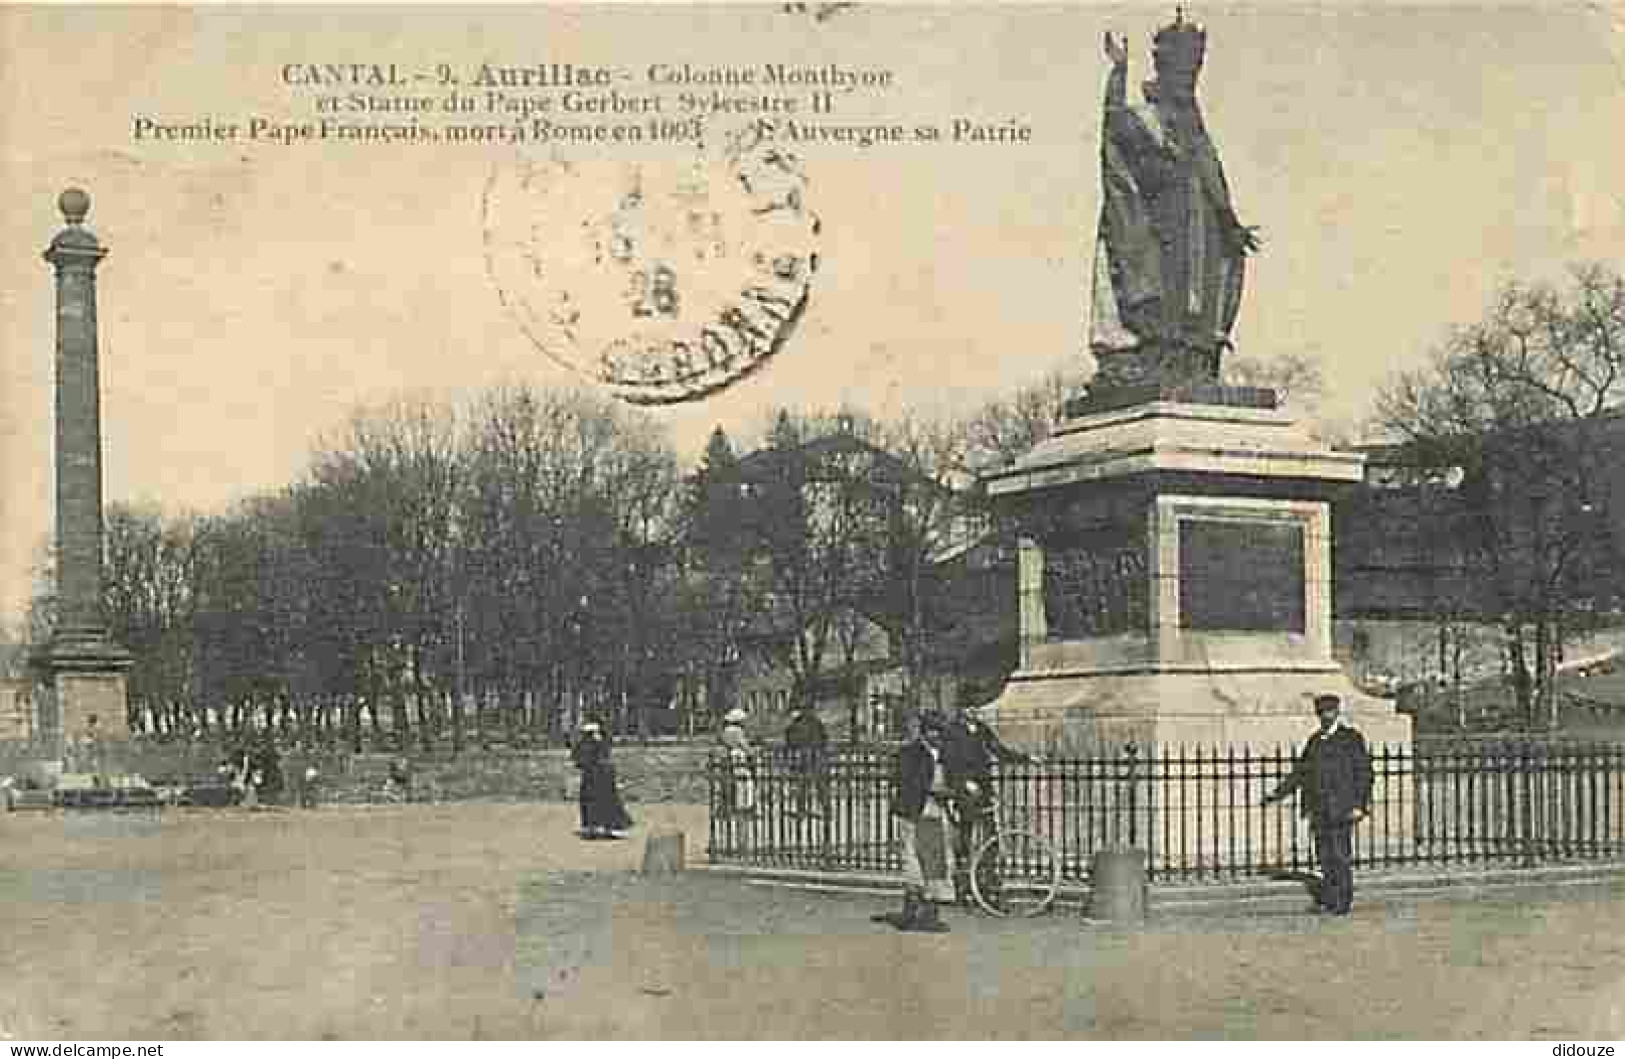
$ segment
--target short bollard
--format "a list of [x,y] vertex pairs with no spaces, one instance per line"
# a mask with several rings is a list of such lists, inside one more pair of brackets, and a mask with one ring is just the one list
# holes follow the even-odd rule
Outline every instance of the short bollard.
[[642,869],[644,874],[654,874],[683,871],[685,866],[685,834],[679,831],[652,832],[646,841]]
[[1147,889],[1145,851],[1134,849],[1115,849],[1096,852],[1092,861],[1093,889],[1087,917],[1094,920],[1122,923],[1143,922],[1145,918]]

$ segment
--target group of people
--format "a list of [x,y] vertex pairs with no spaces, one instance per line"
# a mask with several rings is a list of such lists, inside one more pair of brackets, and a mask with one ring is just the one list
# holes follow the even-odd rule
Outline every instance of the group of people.
[[217,770],[230,788],[234,803],[246,808],[256,808],[269,803],[291,803],[303,808],[314,808],[318,801],[319,770],[302,745],[296,744],[289,752],[286,760],[271,739],[240,747],[227,756]]
[[232,752],[218,769],[235,794],[238,804],[246,808],[257,808],[262,801],[268,802],[275,801],[283,790],[283,778],[279,753],[274,745],[267,740],[254,745],[242,747]]
[[[791,816],[819,817],[824,815],[828,791],[826,771],[828,747],[827,728],[812,707],[803,704],[795,712],[784,733],[784,746],[791,779],[791,797],[785,813]],[[744,727],[746,713],[736,707],[725,715],[719,741],[727,759],[729,786],[727,807],[731,812],[748,816],[756,812],[757,802],[753,749]]]
[[[901,910],[875,917],[904,931],[941,932],[948,930],[939,907],[967,899],[969,890],[967,867],[974,849],[996,826],[995,769],[1001,764],[1032,762],[1032,756],[1003,744],[979,709],[961,709],[951,716],[929,708],[918,715],[908,741],[898,755],[891,811],[900,833],[905,884]],[[1353,900],[1352,831],[1369,814],[1374,776],[1365,740],[1344,718],[1339,697],[1321,694],[1313,699],[1319,727],[1306,743],[1290,774],[1263,799],[1266,806],[1298,793],[1315,837],[1316,856],[1321,869],[1316,889],[1316,909],[1330,915],[1348,915]],[[633,824],[616,788],[608,738],[597,721],[582,725],[573,749],[573,761],[581,773],[580,800],[581,835],[588,839],[619,837]],[[791,813],[815,816],[824,813],[827,731],[814,710],[803,706],[784,733],[793,776]],[[726,714],[719,738],[730,769],[732,811],[748,815],[756,810],[752,748],[744,727],[745,712],[735,709]]]
[[[902,911],[879,918],[905,931],[946,931],[938,905],[967,899],[970,892],[966,867],[973,849],[995,825],[994,769],[1000,763],[1031,761],[1029,755],[1004,745],[977,709],[960,709],[951,715],[935,710],[922,711],[913,726],[911,736],[898,755],[891,810],[900,831],[906,884]],[[786,816],[813,818],[826,816],[829,793],[828,770],[829,737],[826,727],[813,708],[804,705],[796,711],[783,735],[790,782]],[[742,709],[732,709],[724,717],[718,740],[724,753],[727,783],[722,808],[727,814],[749,818],[757,811],[756,764]]]
[[[875,918],[906,931],[941,932],[948,930],[940,915],[941,904],[965,900],[967,879],[963,872],[976,843],[995,826],[994,765],[1031,759],[1026,754],[1006,747],[975,709],[950,719],[930,710],[921,714],[913,737],[900,754],[892,809],[901,837],[905,883],[902,909]],[[1262,801],[1267,806],[1297,793],[1313,834],[1320,873],[1313,886],[1316,912],[1340,917],[1351,912],[1354,889],[1352,869],[1354,827],[1370,815],[1374,776],[1365,739],[1347,722],[1339,696],[1324,693],[1312,699],[1319,728],[1306,742],[1290,773]]]
[[[601,722],[590,719],[579,726],[572,747],[572,761],[580,775],[578,799],[581,837],[588,840],[619,839],[634,825],[619,792],[611,759],[611,741]],[[756,795],[753,750],[744,727],[746,713],[736,707],[725,714],[719,737],[720,746],[728,758],[730,810],[747,816],[756,810]],[[822,724],[811,711],[803,711],[791,725],[792,732],[805,732],[809,753],[821,756],[827,738]],[[810,756],[805,759],[811,768]]]
[[901,910],[875,917],[901,930],[940,933],[949,929],[941,917],[940,905],[966,900],[969,891],[968,864],[975,847],[995,826],[994,768],[1001,763],[1031,762],[1030,755],[1005,745],[976,709],[963,709],[951,717],[934,710],[921,711],[909,740],[899,755],[891,811],[899,826],[905,884]]

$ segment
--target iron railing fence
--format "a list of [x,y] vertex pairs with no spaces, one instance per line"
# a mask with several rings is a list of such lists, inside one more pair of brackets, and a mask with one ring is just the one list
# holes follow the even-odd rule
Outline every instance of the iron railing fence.
[[[1146,850],[1151,880],[1193,882],[1296,875],[1314,869],[1313,837],[1296,797],[1266,806],[1261,801],[1292,770],[1295,749],[1125,745],[1086,755],[1003,767],[994,778],[1000,827],[1033,832],[1050,841],[1067,881],[1086,882],[1095,852],[1124,846]],[[1355,829],[1355,864],[1365,869],[1455,865],[1524,866],[1596,858],[1625,858],[1625,744],[1497,738],[1372,747],[1374,790],[1371,816]],[[897,832],[889,809],[895,786],[895,747],[847,747],[814,760],[769,750],[742,759],[718,753],[709,763],[709,857],[723,863],[854,872],[889,872],[899,870]]]

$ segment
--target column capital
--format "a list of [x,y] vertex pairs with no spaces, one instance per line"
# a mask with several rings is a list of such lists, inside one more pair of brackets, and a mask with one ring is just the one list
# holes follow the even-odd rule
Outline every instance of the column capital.
[[82,225],[90,207],[90,197],[79,188],[69,188],[59,196],[58,207],[67,225],[54,238],[42,256],[59,270],[78,268],[92,271],[108,252],[92,231]]

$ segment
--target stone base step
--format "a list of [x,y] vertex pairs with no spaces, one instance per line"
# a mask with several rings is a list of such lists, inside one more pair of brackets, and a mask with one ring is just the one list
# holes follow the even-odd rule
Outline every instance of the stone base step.
[[52,791],[42,790],[12,789],[6,799],[6,807],[12,811],[37,810],[48,810],[55,807]]
[[[1625,885],[1625,860],[1561,864],[1521,868],[1440,869],[1399,872],[1356,872],[1357,901],[1405,900],[1426,897],[1471,896],[1519,887],[1553,887]],[[1307,910],[1311,902],[1309,877],[1285,879],[1256,879],[1194,884],[1152,883],[1148,888],[1146,907],[1151,916],[1248,914]],[[834,872],[786,868],[763,868],[707,861],[697,866],[702,870],[742,877],[761,884],[813,890],[875,894],[901,891],[901,875],[881,872]],[[1064,880],[1058,887],[1055,905],[1062,913],[1087,913],[1093,893],[1090,885]]]

